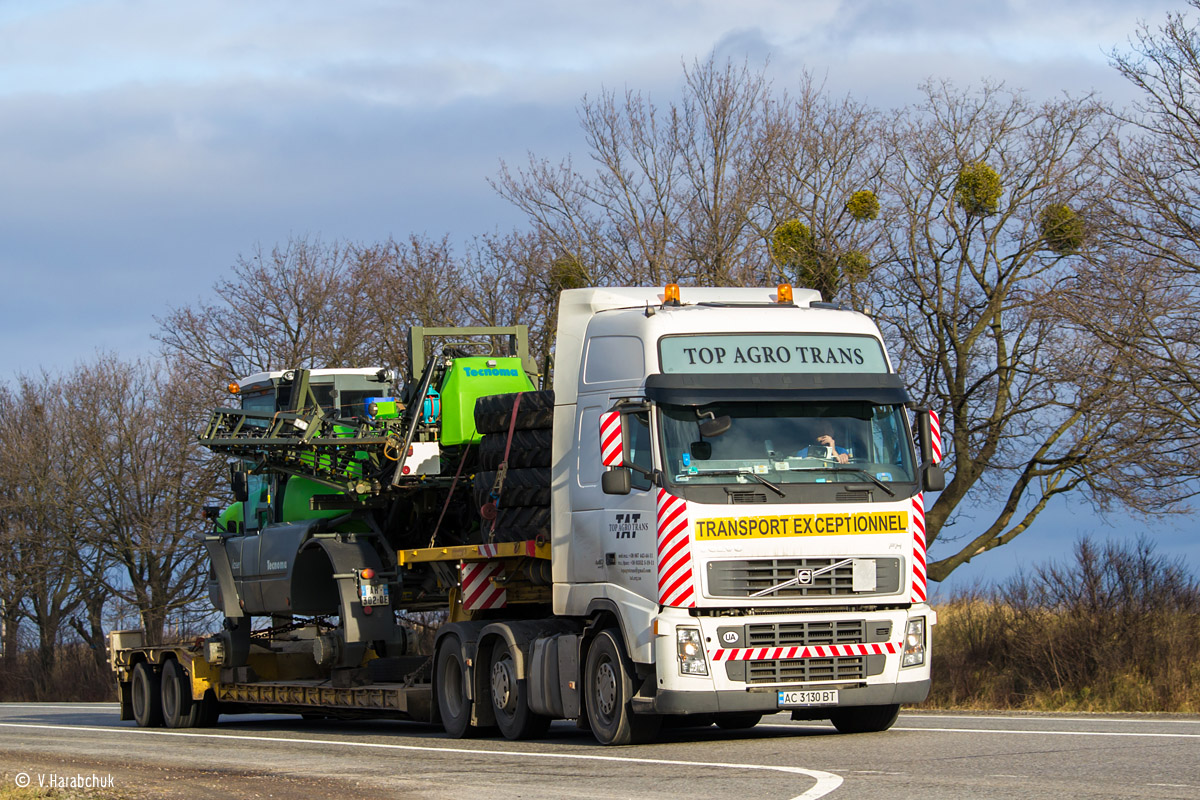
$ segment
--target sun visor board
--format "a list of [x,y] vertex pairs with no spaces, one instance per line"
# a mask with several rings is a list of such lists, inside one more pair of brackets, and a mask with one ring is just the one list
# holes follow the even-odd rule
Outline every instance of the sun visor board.
[[456,445],[468,442],[479,442],[483,435],[476,432],[474,417],[475,402],[481,396],[531,391],[535,388],[523,369],[519,357],[465,357],[455,359],[442,384],[441,393],[442,412],[441,421],[441,444]]

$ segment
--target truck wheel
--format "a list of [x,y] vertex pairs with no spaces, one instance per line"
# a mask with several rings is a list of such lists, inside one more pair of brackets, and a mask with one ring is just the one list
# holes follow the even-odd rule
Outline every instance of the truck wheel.
[[634,674],[617,631],[607,629],[600,632],[593,641],[588,651],[585,672],[586,704],[587,716],[594,736],[603,745],[622,745],[649,741],[657,734],[663,719],[659,716],[637,715],[632,712],[631,701],[634,690]]
[[134,667],[131,683],[132,702],[134,718],[139,727],[158,727],[162,725],[163,719],[161,700],[160,678],[151,665],[143,660]]
[[[508,465],[512,468],[528,468],[549,467],[551,463],[552,431],[548,430],[514,431],[509,451]],[[479,444],[479,468],[483,470],[495,470],[504,459],[505,451],[508,440],[507,433],[486,434]]]
[[435,668],[437,701],[442,723],[447,734],[453,738],[464,738],[470,734],[471,705],[466,684],[466,672],[460,639],[455,636],[447,636],[438,648]]
[[195,727],[200,716],[201,705],[193,701],[191,680],[186,670],[174,659],[169,659],[164,662],[160,679],[163,722],[166,727],[175,728],[186,728]]
[[531,710],[528,705],[528,687],[526,682],[517,679],[516,665],[507,642],[500,638],[493,649],[490,672],[490,691],[497,724],[502,734],[510,740],[534,738],[545,735],[549,727],[550,719]]
[[739,730],[752,728],[757,725],[764,714],[757,712],[726,712],[716,714],[716,723],[718,727],[727,730]]
[[[513,406],[517,393],[481,396],[476,401],[474,414],[477,430],[481,433],[494,433],[507,432],[512,415]],[[523,392],[515,426],[515,430],[530,430],[552,427],[554,407],[554,392],[549,390]]]
[[841,734],[880,732],[888,730],[897,720],[899,709],[898,703],[890,705],[853,707],[841,709],[831,714],[831,721]]

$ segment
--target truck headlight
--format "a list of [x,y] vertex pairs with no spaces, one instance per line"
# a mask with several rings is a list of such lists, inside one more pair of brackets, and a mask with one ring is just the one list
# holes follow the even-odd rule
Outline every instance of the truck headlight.
[[708,671],[705,653],[699,629],[681,627],[676,629],[677,637],[677,651],[680,664],[680,673],[686,675],[695,675],[708,676]]
[[907,624],[902,657],[902,667],[922,666],[925,661],[926,640],[925,635],[925,617],[910,619]]

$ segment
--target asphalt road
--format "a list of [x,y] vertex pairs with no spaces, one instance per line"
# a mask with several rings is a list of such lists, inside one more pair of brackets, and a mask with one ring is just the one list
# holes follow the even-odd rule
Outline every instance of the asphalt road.
[[978,798],[1200,798],[1200,716],[1086,715],[980,715],[907,712],[889,733],[845,736],[823,723],[791,722],[784,714],[768,717],[753,730],[735,733],[714,728],[666,730],[658,744],[606,749],[570,724],[556,722],[547,738],[523,743],[496,739],[450,740],[429,726],[395,722],[306,722],[294,716],[223,717],[217,728],[181,731],[143,730],[119,721],[116,706],[104,704],[0,704],[0,785],[90,778],[93,786],[110,782],[119,797],[304,797],[308,800],[386,797],[465,800],[611,798],[774,800],[829,798],[919,798],[923,800]]

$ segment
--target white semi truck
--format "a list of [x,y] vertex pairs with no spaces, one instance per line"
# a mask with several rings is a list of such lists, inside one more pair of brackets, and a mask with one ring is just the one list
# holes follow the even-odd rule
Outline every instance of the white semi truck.
[[[268,710],[335,716],[385,715],[440,722],[453,737],[493,726],[510,739],[541,735],[552,719],[576,719],[606,745],[649,740],[667,717],[745,727],[782,710],[799,719],[830,719],[842,733],[890,728],[900,704],[921,702],[929,692],[932,610],[926,603],[923,492],[943,489],[935,414],[913,407],[871,319],[784,284],[773,288],[595,288],[562,292],[554,353],[553,392],[512,389],[532,371],[525,351],[468,356],[457,346],[424,360],[425,329],[413,337],[414,369],[397,397],[365,397],[368,407],[401,409],[391,418],[307,409],[292,385],[286,408],[224,416],[201,440],[238,459],[234,464],[282,508],[292,491],[292,513],[222,514],[207,543],[214,564],[213,599],[226,615],[225,630],[197,645],[144,646],[138,633],[114,633],[112,655],[125,714],[142,724],[201,725],[225,713]],[[418,652],[405,615],[442,608],[448,612],[429,648]],[[253,616],[273,618],[273,628],[252,634]],[[235,555],[251,552],[266,566],[256,571]],[[508,382],[507,395],[484,395],[496,381]],[[296,377],[267,376],[278,389]],[[316,494],[305,480],[338,491]]]

